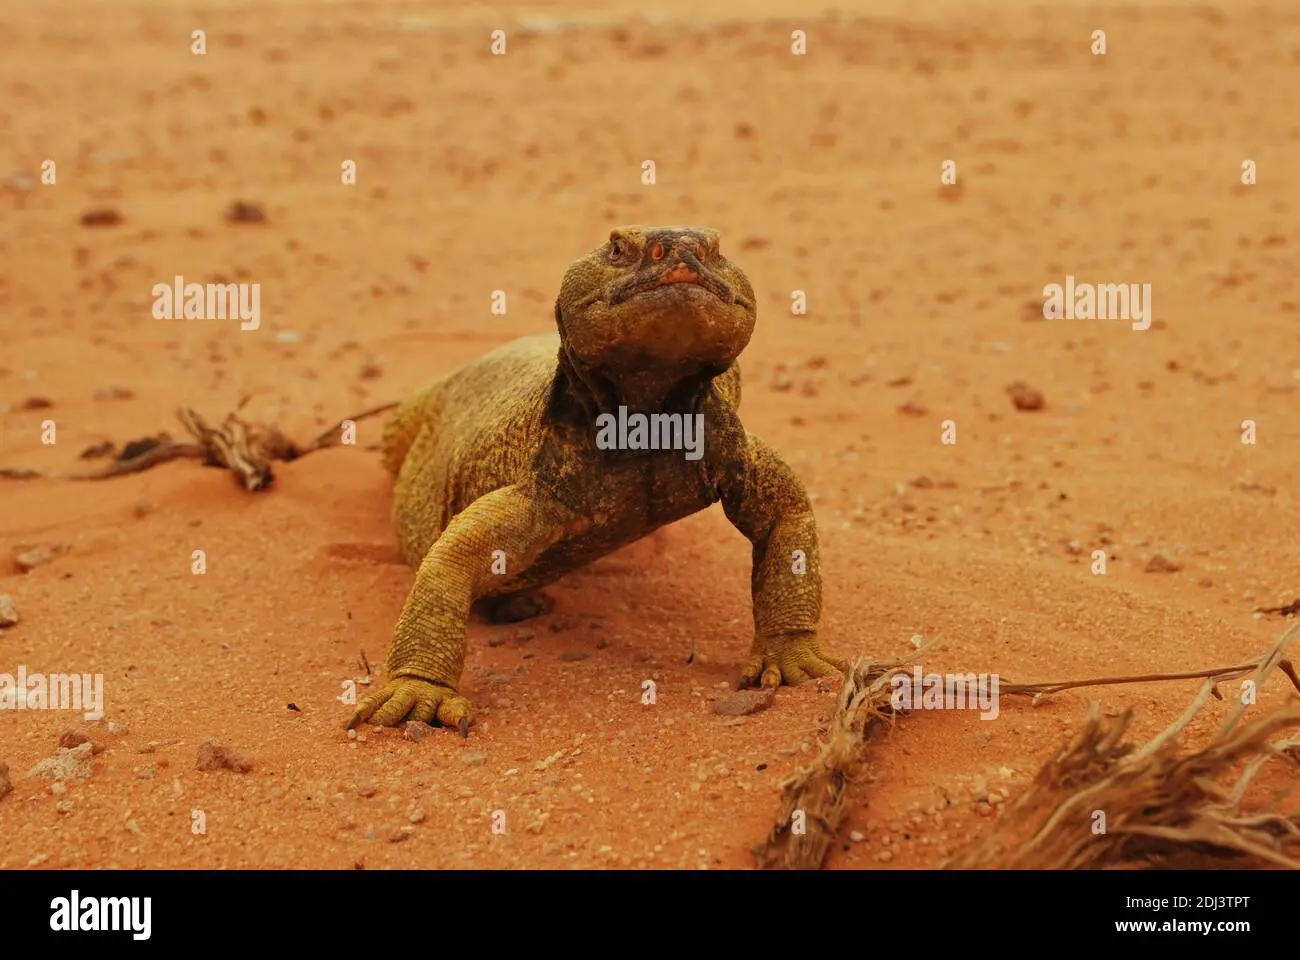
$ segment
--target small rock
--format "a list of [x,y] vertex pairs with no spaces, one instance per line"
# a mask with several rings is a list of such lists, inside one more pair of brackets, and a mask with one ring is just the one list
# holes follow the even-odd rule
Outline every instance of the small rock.
[[121,213],[114,208],[97,208],[84,211],[80,219],[81,225],[87,227],[102,227],[119,225],[123,220]]
[[741,716],[753,714],[769,708],[775,700],[775,688],[766,688],[755,690],[740,690],[721,697],[715,703],[715,713],[726,716]]
[[1045,405],[1045,400],[1043,394],[1022,381],[1017,381],[1007,386],[1006,391],[1010,396],[1016,409],[1024,411],[1034,411],[1042,409]]
[[46,397],[32,396],[24,400],[16,409],[25,411],[47,409],[53,407],[53,402]]
[[407,825],[403,825],[392,832],[389,837],[390,842],[395,843],[402,842],[410,838],[414,830],[413,826]]
[[67,551],[67,546],[62,544],[48,544],[20,548],[15,554],[15,565],[19,573],[26,573],[40,566],[50,562]]
[[135,395],[134,392],[126,388],[111,385],[100,388],[94,393],[94,399],[101,401],[134,399]]
[[1159,554],[1155,554],[1150,558],[1145,567],[1145,572],[1152,573],[1172,573],[1180,571],[1183,568],[1181,564],[1171,561]]
[[15,625],[19,622],[19,617],[14,607],[11,596],[4,594],[0,594],[0,629]]
[[509,639],[507,634],[503,631],[498,631],[490,635],[488,639],[488,647],[499,647],[504,645]]
[[412,824],[418,824],[423,822],[426,818],[425,812],[421,809],[417,808],[410,813],[408,818]]
[[58,747],[70,749],[77,747],[84,743],[91,743],[92,753],[97,755],[103,752],[104,746],[95,742],[84,732],[72,728],[63,732],[60,736],[58,742]]
[[430,725],[426,723],[417,721],[408,721],[404,727],[403,735],[406,740],[413,742],[419,742],[434,732],[434,728]]
[[459,755],[460,761],[468,766],[481,766],[485,764],[487,760],[487,756],[486,752],[479,750],[462,750]]
[[93,771],[92,761],[93,747],[91,743],[86,742],[70,749],[60,748],[54,757],[41,760],[29,771],[28,776],[41,776],[56,780],[81,779],[89,778]]
[[12,783],[10,779],[8,766],[5,762],[0,762],[0,800],[12,790]]
[[588,652],[577,650],[569,650],[559,655],[559,660],[567,662],[575,662],[585,660],[588,656]]
[[246,773],[252,769],[252,765],[240,755],[226,747],[209,741],[199,746],[196,769],[200,771],[228,770],[239,773]]
[[861,843],[866,839],[864,834],[856,830],[852,830],[849,835],[851,841],[855,843]]
[[241,201],[235,201],[230,204],[225,213],[226,221],[232,223],[264,223],[267,219],[264,210],[259,204]]
[[910,416],[921,417],[926,416],[929,412],[927,407],[916,401],[910,400],[897,407],[899,413]]

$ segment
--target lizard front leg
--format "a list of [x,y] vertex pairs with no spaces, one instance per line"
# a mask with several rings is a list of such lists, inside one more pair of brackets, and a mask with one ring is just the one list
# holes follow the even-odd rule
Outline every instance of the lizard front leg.
[[[472,704],[457,692],[464,661],[470,606],[499,587],[503,576],[513,579],[522,574],[543,551],[563,537],[566,531],[564,512],[552,501],[534,491],[513,484],[484,495],[455,517],[430,548],[418,568],[414,583],[396,627],[394,641],[387,661],[388,683],[359,702],[347,729],[365,721],[389,727],[408,719],[454,727],[466,736],[472,716]],[[493,572],[497,551],[504,553],[506,574]]]
[[798,684],[815,677],[846,672],[847,665],[822,653],[816,635],[821,612],[821,586],[816,529],[811,507],[801,482],[780,456],[756,436],[748,436],[743,460],[724,470],[721,492],[724,510],[731,523],[753,543],[751,583],[755,633],[751,657],[743,671],[740,686]]

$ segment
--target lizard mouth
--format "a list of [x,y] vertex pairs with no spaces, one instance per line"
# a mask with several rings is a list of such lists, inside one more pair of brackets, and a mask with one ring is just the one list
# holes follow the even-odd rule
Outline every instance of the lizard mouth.
[[689,285],[706,291],[725,303],[730,304],[734,303],[736,298],[727,284],[708,274],[695,271],[682,262],[663,274],[645,279],[632,280],[616,289],[610,301],[611,305],[619,305],[633,298],[661,293],[667,288],[679,285]]

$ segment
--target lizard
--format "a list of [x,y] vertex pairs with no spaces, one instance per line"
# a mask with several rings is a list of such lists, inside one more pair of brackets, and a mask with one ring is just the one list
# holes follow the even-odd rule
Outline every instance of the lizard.
[[[393,520],[401,553],[416,574],[395,629],[384,685],[358,701],[346,728],[420,721],[469,733],[474,707],[459,691],[471,611],[500,611],[500,619],[523,619],[541,587],[666,525],[721,502],[726,518],[752,543],[753,644],[737,687],[774,687],[845,672],[847,663],[822,653],[818,632],[822,600],[815,519],[804,486],[788,464],[740,422],[741,379],[737,359],[749,342],[756,322],[756,296],[743,270],[720,251],[720,232],[710,228],[623,226],[566,269],[555,305],[556,332],[515,339],[446,374],[400,403],[382,431],[383,466],[394,479]],[[702,425],[700,449],[638,449],[603,432],[615,417],[667,413]]]

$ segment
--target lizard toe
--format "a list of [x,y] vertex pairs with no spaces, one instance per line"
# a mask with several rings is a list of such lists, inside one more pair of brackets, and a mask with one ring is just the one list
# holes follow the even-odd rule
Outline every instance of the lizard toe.
[[758,686],[766,688],[784,685],[797,685],[822,676],[845,675],[848,666],[844,661],[829,657],[822,653],[811,637],[801,637],[757,649],[751,656],[742,673],[739,688]]
[[395,726],[407,719],[430,723],[436,718],[443,726],[458,727],[463,719],[467,721],[473,716],[470,702],[449,687],[417,678],[401,677],[388,682],[384,687],[359,701],[347,729],[353,729],[361,722],[368,722],[376,726]]

